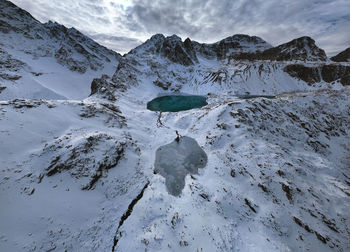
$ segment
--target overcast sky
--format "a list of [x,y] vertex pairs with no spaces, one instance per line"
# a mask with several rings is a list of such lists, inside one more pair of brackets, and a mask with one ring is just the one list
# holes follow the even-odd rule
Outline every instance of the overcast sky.
[[198,0],[64,0],[11,0],[16,4],[29,12],[36,18],[42,22],[55,21],[69,27],[74,27],[93,38],[98,42],[121,53],[127,52],[156,33],[162,33],[166,35],[176,34],[184,39],[188,37],[199,42],[215,42],[229,36],[239,33],[258,36],[275,46],[301,36],[310,36],[316,40],[317,45],[326,50],[328,55],[332,55],[350,46],[350,0]]

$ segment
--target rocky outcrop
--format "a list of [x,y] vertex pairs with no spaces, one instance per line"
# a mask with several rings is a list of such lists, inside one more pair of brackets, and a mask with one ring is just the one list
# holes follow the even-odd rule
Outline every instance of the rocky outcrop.
[[198,61],[194,47],[192,42],[188,37],[184,42],[184,47],[186,52],[194,62],[198,63]]
[[110,63],[113,57],[118,60],[122,57],[119,54],[104,47],[98,44],[75,29],[71,28],[69,29],[57,23],[49,22],[43,25],[48,29],[50,36],[59,41],[60,45],[54,53],[55,59],[56,57],[58,63],[69,68],[70,70],[75,71],[82,73],[85,73],[88,68],[95,71],[103,68],[104,63]]
[[350,62],[350,47],[345,50],[341,52],[335,56],[330,58],[332,61],[339,62]]
[[241,34],[237,34],[226,38],[218,42],[211,44],[201,44],[197,42],[193,42],[196,52],[204,57],[209,59],[213,59],[222,60],[227,58],[232,55],[243,53],[254,53],[259,51],[263,51],[267,49],[273,47],[262,39],[256,36],[252,36]]
[[19,70],[25,66],[27,65],[23,62],[13,57],[4,50],[0,48],[0,79],[14,81],[19,79],[23,76],[18,75]]
[[314,67],[306,66],[299,64],[292,64],[286,66],[283,70],[291,76],[304,81],[311,85],[318,82],[322,80],[328,83],[333,83],[331,82],[338,81],[344,85],[350,85],[350,66],[346,66],[333,64],[326,64]]
[[168,59],[173,62],[179,64],[186,66],[192,65],[196,62],[198,62],[196,55],[191,42],[189,39],[184,42],[182,42],[181,38],[175,35],[167,37],[161,34],[157,34],[153,36],[143,44],[130,51],[129,54],[134,55],[158,55]]
[[129,60],[122,59],[119,64],[115,72],[112,77],[106,75],[102,75],[101,78],[95,78],[91,85],[91,92],[90,96],[97,94],[106,99],[112,101],[116,101],[115,93],[116,91],[121,92],[125,92],[129,87],[138,85],[138,80],[137,76],[141,73],[134,66],[139,63]]
[[310,85],[314,84],[314,83],[322,81],[321,80],[321,75],[319,69],[315,67],[307,67],[303,65],[297,64],[293,64],[285,67],[284,70],[286,72],[291,76],[293,77],[304,81]]
[[240,34],[238,34],[231,37],[224,39],[219,42],[214,44],[217,48],[216,49],[216,54],[218,59],[224,59],[233,54],[233,55],[238,54],[244,52],[258,52],[272,47],[269,44],[260,38],[255,36],[251,36]]
[[334,81],[338,80],[344,85],[350,85],[350,66],[346,66],[340,65],[331,64],[329,65],[324,65],[321,70],[321,73],[323,80],[329,83]]
[[244,53],[232,55],[232,58],[236,60],[251,60],[249,61],[258,60],[286,61],[300,60],[301,61],[326,61],[327,57],[324,50],[316,46],[315,42],[312,38],[308,37],[302,37],[293,40],[289,42],[266,50],[261,52],[251,53]]
[[[174,35],[166,38],[163,43],[161,49],[160,47],[160,52],[162,56],[167,58],[173,62],[186,66],[192,65],[195,63],[192,61],[196,59],[192,59],[190,55],[186,52],[190,50],[189,44],[187,42],[187,50],[185,49],[185,45],[178,36]],[[194,51],[189,52],[191,53],[195,58],[195,54]]]
[[93,79],[91,86],[91,92],[90,96],[92,95],[99,94],[101,97],[106,99],[110,101],[116,101],[116,99],[113,93],[113,92],[115,89],[115,83],[112,82],[111,78],[107,75],[102,75],[101,78],[97,78]]

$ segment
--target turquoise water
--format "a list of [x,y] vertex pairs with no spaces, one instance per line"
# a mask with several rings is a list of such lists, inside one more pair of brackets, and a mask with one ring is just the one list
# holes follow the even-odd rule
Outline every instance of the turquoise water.
[[175,112],[193,109],[202,107],[208,104],[206,101],[206,97],[204,96],[192,95],[170,95],[168,96],[164,96],[158,97],[147,103],[147,109],[154,111],[171,112]]

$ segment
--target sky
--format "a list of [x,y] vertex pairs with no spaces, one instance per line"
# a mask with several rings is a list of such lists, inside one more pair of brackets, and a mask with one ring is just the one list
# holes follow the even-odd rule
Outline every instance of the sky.
[[74,27],[92,38],[99,43],[120,53],[126,53],[155,34],[160,33],[167,35],[175,34],[184,39],[188,37],[199,42],[212,43],[235,34],[245,34],[258,36],[275,46],[301,36],[309,36],[315,39],[317,45],[326,51],[327,55],[332,56],[350,46],[350,0],[168,0],[33,0],[10,0],[15,4],[31,13],[37,19],[42,22],[55,21],[68,27]]

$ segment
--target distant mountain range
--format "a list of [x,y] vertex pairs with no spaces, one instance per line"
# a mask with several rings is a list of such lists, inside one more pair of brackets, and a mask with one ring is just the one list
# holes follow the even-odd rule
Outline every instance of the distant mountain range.
[[[158,55],[172,62],[186,66],[201,65],[200,58],[212,61],[216,60],[224,66],[228,63],[236,64],[243,61],[255,62],[268,61],[267,65],[271,65],[271,62],[288,62],[288,67],[284,66],[283,70],[293,77],[311,84],[324,81],[328,83],[339,81],[346,86],[350,84],[348,76],[349,68],[337,62],[348,62],[350,58],[348,49],[329,59],[323,50],[317,47],[314,40],[309,37],[302,37],[281,45],[274,47],[259,37],[239,34],[227,38],[212,44],[203,44],[193,41],[188,38],[184,41],[176,35],[166,37],[160,34],[155,35],[143,44],[132,50],[124,57],[119,54],[100,45],[73,28],[68,29],[62,25],[50,22],[43,24],[36,20],[27,12],[19,8],[10,2],[3,0],[1,4],[0,20],[1,44],[1,61],[5,63],[1,65],[2,97],[47,98],[82,98],[88,95],[90,85],[93,79],[105,73],[111,75],[121,60],[138,57],[142,58],[148,55]],[[313,63],[313,66],[305,66],[305,62]],[[95,86],[92,93],[96,92]],[[56,67],[56,63],[62,67]]]

